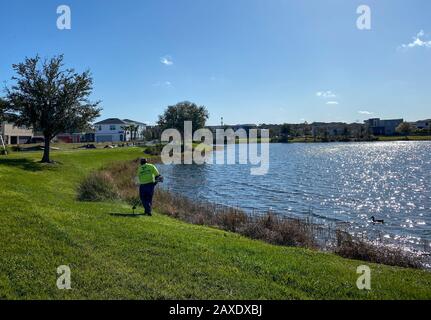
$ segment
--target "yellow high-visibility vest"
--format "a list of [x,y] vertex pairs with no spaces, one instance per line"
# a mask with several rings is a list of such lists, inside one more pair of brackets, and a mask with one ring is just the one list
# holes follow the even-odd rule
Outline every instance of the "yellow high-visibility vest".
[[138,175],[139,183],[142,184],[155,183],[155,177],[159,175],[159,172],[156,167],[152,164],[146,163],[148,164],[141,165],[138,169]]

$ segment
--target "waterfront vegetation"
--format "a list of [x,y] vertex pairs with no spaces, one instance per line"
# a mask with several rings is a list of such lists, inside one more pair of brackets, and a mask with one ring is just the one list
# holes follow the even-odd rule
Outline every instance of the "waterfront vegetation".
[[[361,139],[349,138],[347,139],[343,137],[336,137],[328,138],[308,136],[294,137],[290,138],[283,142],[294,143],[304,143],[327,142],[355,142],[364,141],[368,142],[387,141],[431,141],[431,135],[411,135],[405,136],[395,135],[393,136],[374,136],[367,139]],[[271,139],[271,142],[275,143],[280,142],[279,139]]]
[[[356,286],[357,277],[356,268],[365,262],[340,257],[334,254],[296,247],[279,246],[248,238],[236,233],[205,226],[191,224],[156,212],[152,218],[133,214],[129,202],[121,200],[106,200],[94,202],[79,201],[77,191],[83,180],[91,173],[110,166],[131,161],[143,155],[142,148],[118,148],[113,149],[53,151],[52,157],[56,164],[39,164],[41,152],[17,153],[0,157],[0,197],[1,201],[0,214],[0,299],[125,299],[318,299],[431,299],[431,272],[367,263],[372,269],[372,290],[358,290]],[[61,265],[70,265],[72,273],[72,290],[58,290],[56,286],[56,268]]]
[[[227,231],[239,233],[250,238],[264,241],[273,244],[331,251],[344,257],[396,266],[416,268],[422,268],[421,259],[416,255],[405,252],[402,248],[397,248],[381,245],[373,244],[365,239],[354,238],[344,231],[316,224],[309,219],[301,219],[277,215],[271,212],[257,215],[252,215],[238,208],[220,205],[200,200],[192,200],[182,195],[158,188],[155,194],[155,203],[159,212],[189,223],[214,227]],[[83,201],[120,200],[126,201],[132,206],[139,204],[140,202],[135,181],[135,176],[138,168],[139,158],[132,161],[114,163],[90,174],[82,181],[78,189],[78,198]],[[158,162],[159,158],[155,157],[149,161]]]
[[409,135],[407,136],[381,136],[377,137],[377,141],[429,141],[431,140],[431,136],[429,135],[420,135],[412,136],[414,135]]

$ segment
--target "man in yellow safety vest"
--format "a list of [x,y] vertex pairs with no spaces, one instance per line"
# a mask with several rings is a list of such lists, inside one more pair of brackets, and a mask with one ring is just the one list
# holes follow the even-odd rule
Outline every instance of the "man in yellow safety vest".
[[138,169],[138,178],[140,186],[139,191],[141,201],[145,209],[145,214],[151,216],[152,214],[152,203],[154,192],[155,187],[158,182],[163,182],[163,179],[156,167],[152,164],[148,163],[146,159],[142,158],[140,161],[140,165]]

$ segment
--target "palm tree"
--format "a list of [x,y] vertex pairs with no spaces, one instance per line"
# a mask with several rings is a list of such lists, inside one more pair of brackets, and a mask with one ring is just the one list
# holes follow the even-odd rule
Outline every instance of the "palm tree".
[[132,140],[137,140],[138,133],[139,127],[138,125],[131,125],[133,134]]
[[125,133],[124,138],[125,136],[124,141],[127,141],[127,136],[128,132],[131,132],[131,126],[129,125],[124,126],[122,127],[124,131],[124,135]]

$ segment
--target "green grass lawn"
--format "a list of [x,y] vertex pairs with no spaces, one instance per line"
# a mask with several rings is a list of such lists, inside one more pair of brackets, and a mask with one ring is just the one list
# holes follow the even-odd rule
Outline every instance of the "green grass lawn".
[[[372,271],[372,291],[361,291],[356,288],[356,267],[367,263],[344,259],[334,255],[295,248],[279,247],[247,239],[232,233],[184,223],[162,215],[130,217],[131,208],[121,202],[109,203],[85,203],[76,201],[76,188],[79,182],[88,172],[110,162],[132,159],[142,155],[142,150],[137,148],[67,151],[52,152],[57,165],[39,165],[41,153],[16,153],[6,157],[0,155],[0,299],[174,299],[374,299],[431,298],[431,272],[369,264]],[[58,290],[56,268],[61,265],[69,265],[72,271],[72,290]]]
[[431,136],[409,136],[408,135],[407,140],[405,136],[378,136],[378,141],[429,141],[431,140]]

